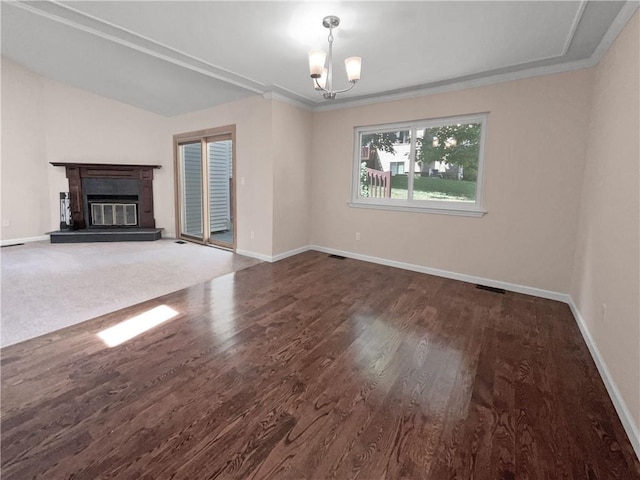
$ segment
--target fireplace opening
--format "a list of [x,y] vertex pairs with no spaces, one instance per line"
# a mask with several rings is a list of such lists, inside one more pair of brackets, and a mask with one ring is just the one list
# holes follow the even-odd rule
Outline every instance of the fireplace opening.
[[89,227],[136,227],[139,225],[138,220],[138,197],[134,195],[118,196],[107,196],[87,195],[89,219]]
[[137,226],[137,215],[136,204],[111,204],[95,203],[91,205],[91,225],[96,226]]

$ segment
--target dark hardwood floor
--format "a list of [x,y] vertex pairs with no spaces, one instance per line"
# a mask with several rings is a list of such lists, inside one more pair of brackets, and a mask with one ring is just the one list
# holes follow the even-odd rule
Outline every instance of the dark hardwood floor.
[[[333,259],[314,251],[271,264],[262,264],[2,350],[1,462],[3,479],[255,479],[386,478],[506,480],[517,479],[640,479],[639,465],[567,305],[509,292],[503,295],[476,289],[474,285],[352,260]],[[181,313],[177,317],[117,347],[107,348],[95,334],[108,327],[164,303]]]

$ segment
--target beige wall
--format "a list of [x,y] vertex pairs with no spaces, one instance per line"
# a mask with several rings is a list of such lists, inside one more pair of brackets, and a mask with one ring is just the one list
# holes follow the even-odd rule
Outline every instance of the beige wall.
[[[239,220],[237,226],[237,249],[270,256],[273,248],[273,189],[272,102],[256,96],[197,112],[174,117],[167,119],[169,130],[171,135],[234,124],[236,125],[236,154],[237,216]],[[253,230],[254,238],[250,238]]]
[[256,96],[201,111],[167,119],[171,135],[235,124],[236,128],[237,235],[237,250],[271,257],[277,254],[308,245],[308,168],[311,127],[311,112],[283,103]]
[[[403,262],[558,292],[569,292],[585,147],[585,133],[588,123],[592,70],[574,72],[511,82],[485,87],[315,114],[312,156],[312,244]],[[466,114],[489,111],[485,171],[484,206],[489,213],[482,218],[353,208],[349,207],[353,154],[353,129],[357,126]],[[361,233],[361,241],[355,241],[355,232]]]
[[50,226],[48,188],[46,163],[46,146],[44,126],[43,78],[3,60],[2,67],[2,140],[0,174],[2,178],[1,200],[2,204],[1,215],[3,222],[10,222],[10,226],[2,227],[1,239],[16,239],[42,236]]
[[[3,161],[3,184],[19,193],[35,192],[26,217],[41,215],[44,221],[26,223],[21,235],[3,228],[3,239],[40,235],[57,227],[58,215],[57,193],[67,189],[63,169],[49,166],[49,161],[161,163],[154,182],[157,225],[174,235],[175,223],[171,135],[229,124],[237,126],[238,248],[270,257],[311,243],[425,266],[561,292],[568,292],[572,265],[577,213],[588,112],[591,71],[576,72],[415,99],[314,114],[279,102],[256,97],[168,119],[39,77],[8,61],[3,76],[7,89],[14,82],[17,95],[31,100],[31,107],[2,123],[5,139],[10,128],[12,142],[3,142],[3,151],[17,150],[20,137],[38,137],[40,153],[31,155],[38,186],[23,184],[23,177],[11,171],[12,160]],[[485,205],[489,212],[483,219],[349,208],[353,126],[489,111],[485,196]],[[3,102],[3,114],[10,112],[11,102]],[[355,231],[361,232],[361,241],[355,242]],[[5,209],[3,204],[3,218],[11,218]],[[31,83],[22,81],[21,76],[30,77]],[[30,122],[30,116],[42,122]]]
[[[46,166],[49,179],[48,198],[57,198],[60,191],[69,191],[64,168],[50,166],[48,162],[136,164],[148,164],[161,165],[160,169],[154,170],[154,211],[157,227],[164,228],[167,234],[173,234],[173,205],[172,198],[173,186],[172,165],[170,152],[171,143],[165,131],[165,119],[161,116],[148,112],[90,93],[55,82],[45,80],[44,91],[47,147]],[[57,202],[50,202],[50,218],[56,220],[49,230],[58,229],[57,219],[60,211]]]
[[69,191],[64,168],[50,166],[49,162],[123,163],[158,164],[163,167],[154,172],[154,202],[156,225],[173,233],[173,188],[171,154],[171,142],[165,130],[165,119],[160,116],[68,86],[38,76],[3,57],[2,62],[2,218],[12,220],[12,226],[2,230],[2,240],[42,236],[45,232],[59,229],[59,192]]
[[[2,240],[38,237],[59,227],[59,192],[69,190],[64,168],[50,166],[49,162],[120,163],[160,164],[162,168],[154,172],[154,200],[156,225],[165,229],[165,235],[175,235],[174,175],[172,138],[174,134],[235,124],[237,137],[236,168],[237,183],[238,249],[268,256],[308,245],[309,189],[308,163],[311,132],[311,112],[257,96],[190,114],[167,118],[43,78],[3,57],[2,62],[2,219],[11,221],[11,226],[2,228]],[[274,196],[274,185],[278,185],[278,194]],[[279,226],[274,230],[274,218]]]
[[274,212],[273,223],[274,227],[273,254],[275,255],[309,245],[310,185],[310,152],[312,132],[312,112],[283,103],[273,101],[273,141],[274,163]]
[[[640,179],[640,97],[639,63],[640,51],[639,16],[637,12],[595,70],[591,117],[587,139],[588,145],[575,257],[575,265],[571,294],[638,428],[640,424]],[[602,304],[606,304],[606,313],[603,319]]]

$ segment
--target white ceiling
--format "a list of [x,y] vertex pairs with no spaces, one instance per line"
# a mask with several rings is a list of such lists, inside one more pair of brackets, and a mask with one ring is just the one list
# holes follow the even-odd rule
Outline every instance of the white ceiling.
[[328,102],[314,91],[308,74],[307,51],[314,48],[327,49],[327,30],[320,24],[324,15],[339,15],[342,23],[334,33],[335,88],[347,87],[342,59],[355,55],[363,57],[362,80],[353,90],[332,102],[363,102],[382,97],[405,96],[454,85],[468,85],[587,67],[595,64],[636,9],[639,2],[527,1],[475,2],[347,2],[91,1],[55,2],[2,2],[2,54],[42,75],[166,116],[194,111],[255,94],[266,94],[321,108]]

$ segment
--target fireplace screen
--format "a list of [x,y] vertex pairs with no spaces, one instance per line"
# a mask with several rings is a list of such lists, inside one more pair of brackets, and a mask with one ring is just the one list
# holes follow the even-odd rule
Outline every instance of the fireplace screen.
[[91,203],[91,224],[97,226],[137,226],[137,204],[110,203]]

